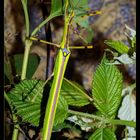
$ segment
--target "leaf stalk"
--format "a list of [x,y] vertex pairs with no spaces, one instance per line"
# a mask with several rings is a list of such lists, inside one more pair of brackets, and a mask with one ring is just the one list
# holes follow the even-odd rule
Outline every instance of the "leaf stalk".
[[132,121],[122,120],[114,119],[110,119],[106,118],[91,114],[80,112],[72,110],[69,109],[68,112],[70,114],[78,115],[79,116],[86,117],[91,119],[95,119],[100,121],[104,121],[106,125],[107,124],[109,123],[113,125],[115,124],[116,125],[123,125],[132,127],[136,127],[136,122]]

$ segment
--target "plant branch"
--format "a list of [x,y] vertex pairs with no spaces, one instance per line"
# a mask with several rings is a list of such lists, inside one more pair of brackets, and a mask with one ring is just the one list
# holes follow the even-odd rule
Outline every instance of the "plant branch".
[[30,29],[29,18],[27,6],[27,0],[21,0],[23,7],[25,17],[26,29],[26,37],[29,37]]
[[92,119],[94,119],[98,120],[103,121],[105,118],[95,115],[82,112],[71,110],[69,108],[68,113],[71,114],[72,114],[84,117]]
[[[13,136],[12,134],[12,140],[18,140],[18,132],[19,126],[20,125],[16,124],[14,126]],[[17,119],[17,117],[13,114],[12,113],[13,119],[13,121],[16,121]]]
[[136,127],[136,122],[132,121],[122,120],[114,119],[110,119],[106,118],[91,114],[81,112],[75,111],[69,109],[68,112],[68,113],[76,115],[85,117],[98,120],[100,121],[104,121],[106,124],[110,123],[111,124],[120,125],[124,125],[132,127]]
[[108,123],[114,124],[117,125],[123,125],[133,127],[135,128],[136,126],[136,122],[132,121],[122,120],[115,119],[111,119],[107,121],[109,122]]
[[54,14],[55,15],[51,15],[37,26],[33,31],[31,34],[31,36],[37,35],[36,34],[46,23],[52,19],[57,16],[58,16],[62,15],[60,13],[56,15]]
[[[19,125],[17,124],[15,125],[14,126],[13,135],[12,136],[12,140],[17,140],[18,138],[18,133]],[[7,95],[6,94],[5,90],[4,92],[4,97],[8,103],[12,111],[11,105],[11,102]],[[17,120],[17,118],[12,112],[12,115],[13,121]]]
[[25,49],[23,61],[22,71],[21,76],[21,80],[27,79],[26,78],[27,69],[29,54],[32,43],[32,41],[31,40],[27,40],[26,38],[25,43]]
[[[25,42],[25,49],[23,61],[22,71],[21,76],[21,80],[24,80],[26,77],[27,68],[29,55],[31,44],[32,46],[32,42],[31,41],[26,39]],[[30,31],[29,17],[28,12],[28,8],[27,4],[28,6],[28,1],[26,0],[21,0],[23,7],[25,17],[26,31],[26,37],[29,37]]]

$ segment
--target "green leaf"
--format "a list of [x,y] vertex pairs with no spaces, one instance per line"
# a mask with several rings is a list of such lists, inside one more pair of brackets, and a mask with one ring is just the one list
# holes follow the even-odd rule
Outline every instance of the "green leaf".
[[[80,13],[82,10],[82,13],[84,9],[85,11],[89,6],[88,5],[88,1],[86,0],[78,1],[80,0],[69,0],[70,7],[75,10],[78,10]],[[78,14],[77,12],[76,14]]]
[[56,0],[51,0],[51,10],[50,15],[55,14],[62,14],[63,12],[63,6],[65,5],[66,1],[67,0],[58,0],[60,1]]
[[90,28],[87,29],[87,34],[86,39],[88,42],[92,42],[93,36],[94,34],[92,29]]
[[68,105],[64,97],[62,95],[61,97],[60,95],[59,100],[56,111],[54,122],[54,126],[59,125],[57,124],[63,123],[65,119],[67,116],[68,109]]
[[74,15],[73,21],[82,27],[86,28],[87,29],[91,28],[90,29],[92,28],[89,26],[89,22],[88,18],[90,17],[86,16],[87,12],[87,9],[89,9],[88,1],[86,0],[78,1],[80,0],[70,0],[69,12],[70,10],[74,10],[75,17]]
[[72,82],[64,78],[63,81],[60,93],[66,100],[69,105],[76,106],[82,106],[86,105],[90,103],[91,100],[92,102],[92,98],[87,95],[85,91],[81,86],[74,82]]
[[124,53],[128,53],[129,49],[128,46],[127,46],[123,43],[120,41],[119,41],[105,40],[107,41],[103,42],[106,44],[117,51],[122,54]]
[[[60,95],[64,97],[68,104],[68,105],[77,106],[83,106],[88,104],[92,102],[94,100],[88,95],[87,94],[84,88],[77,83],[75,82],[73,82],[65,78],[64,77],[62,84],[60,92]],[[51,79],[48,83],[51,88],[52,82],[52,81]]]
[[75,16],[75,17],[79,17],[84,16],[87,10],[88,9],[89,9],[88,1],[86,0],[78,1],[80,0],[71,0],[69,1],[69,5],[68,9],[70,13],[73,9]]
[[67,0],[58,0],[60,1],[56,0],[51,0],[51,11],[49,16],[46,20],[47,22],[53,18],[57,16],[59,16],[63,14],[64,13],[64,9],[66,1]]
[[15,85],[15,88],[11,90],[8,94],[9,97],[13,102],[17,100],[34,102],[40,102],[42,98],[43,88],[42,86],[44,82],[40,80],[24,80],[19,83],[20,84]]
[[76,23],[76,27],[78,25],[81,27],[86,29],[86,34],[85,32],[86,36],[85,40],[88,44],[89,41],[90,43],[93,37],[93,31],[91,27],[90,28],[89,20],[89,16],[87,14],[89,10],[89,5],[87,0],[81,0],[83,1],[75,0],[70,0],[69,3],[70,3],[69,5],[69,9],[70,13],[72,11],[74,11],[75,16],[74,17],[72,20],[72,25],[73,27]]
[[116,140],[116,136],[110,129],[106,128],[101,128],[97,129],[90,137],[89,140]]
[[[29,57],[28,65],[27,72],[27,78],[30,78],[28,79],[32,78],[32,77],[34,73],[37,68],[38,64],[38,60],[37,55],[30,54]],[[18,75],[21,75],[22,67],[23,58],[23,54],[17,54],[19,55],[14,55],[15,66],[16,72]]]
[[41,110],[41,101],[43,96],[43,86],[44,82],[39,80],[24,80],[19,83],[20,84],[15,85],[15,88],[10,91],[7,95],[10,99],[13,107],[14,107],[14,112],[21,117],[23,122],[28,122],[34,125],[34,126],[38,126],[40,121],[40,117],[43,115],[44,115],[45,107],[44,105]]
[[14,104],[16,113],[15,114],[21,117],[22,117],[22,122],[27,122],[33,124],[34,126],[38,126],[40,121],[41,116],[44,115],[45,108],[43,108],[44,111],[42,112],[41,108],[41,104],[40,102],[38,103],[27,102],[26,100],[26,102],[22,101],[16,101]]
[[76,17],[72,20],[82,27],[86,28],[90,27],[89,24],[88,17],[84,18],[80,17]]
[[121,100],[122,84],[122,75],[117,68],[113,65],[108,65],[108,60],[105,58],[104,57],[101,63],[96,70],[96,71],[93,78],[92,93],[94,101],[94,103],[97,108],[105,117],[114,118],[118,109]]

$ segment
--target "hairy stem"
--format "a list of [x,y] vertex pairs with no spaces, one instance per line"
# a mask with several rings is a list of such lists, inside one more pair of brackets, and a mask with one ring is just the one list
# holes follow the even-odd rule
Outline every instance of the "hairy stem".
[[72,110],[69,109],[68,112],[70,114],[78,115],[79,116],[86,117],[92,119],[94,119],[102,121],[104,118],[96,115],[86,113]]
[[117,125],[123,125],[132,127],[136,127],[136,122],[132,121],[122,120],[115,119],[112,119],[108,120],[108,122],[109,123]]
[[123,120],[113,119],[106,119],[106,118],[91,114],[81,112],[75,111],[69,109],[68,112],[68,113],[80,116],[89,118],[94,119],[101,121],[103,121],[107,124],[110,123],[111,124],[120,125],[124,125],[132,127],[136,127],[136,122],[132,121]]

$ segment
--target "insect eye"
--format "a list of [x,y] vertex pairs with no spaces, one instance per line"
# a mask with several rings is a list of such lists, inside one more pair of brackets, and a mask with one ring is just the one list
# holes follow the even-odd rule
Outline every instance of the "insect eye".
[[65,57],[70,53],[65,47],[63,50],[62,48],[63,56]]
[[63,54],[66,58],[67,54],[66,51],[65,53],[64,51]]

